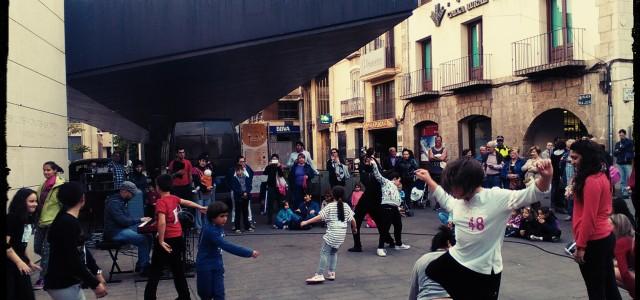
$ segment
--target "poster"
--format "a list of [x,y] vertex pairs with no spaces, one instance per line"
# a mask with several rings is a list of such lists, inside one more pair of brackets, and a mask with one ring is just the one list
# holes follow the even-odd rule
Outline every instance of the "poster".
[[424,162],[428,161],[428,151],[431,147],[435,146],[435,138],[438,134],[438,124],[430,124],[424,126],[420,132],[420,138],[419,136],[420,146],[420,161]]
[[254,171],[259,170],[264,170],[268,162],[268,129],[267,124],[255,123],[253,124],[241,124],[240,128],[242,145],[242,153],[246,160],[246,162]]

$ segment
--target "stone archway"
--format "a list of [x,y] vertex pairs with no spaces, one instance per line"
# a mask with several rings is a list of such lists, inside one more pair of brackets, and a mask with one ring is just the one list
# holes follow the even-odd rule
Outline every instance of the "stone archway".
[[528,127],[523,140],[524,149],[528,149],[535,145],[543,149],[547,142],[551,142],[556,138],[568,139],[571,138],[575,139],[583,136],[588,135],[588,131],[581,118],[571,111],[561,108],[553,108],[542,112],[535,117]]
[[439,124],[436,122],[431,120],[427,120],[418,123],[414,125],[413,129],[414,137],[414,146],[416,159],[420,163],[427,162],[427,151],[433,144],[435,140],[435,136],[439,134]]
[[459,156],[464,149],[469,149],[473,150],[473,153],[477,153],[479,147],[486,144],[492,137],[492,129],[491,118],[484,114],[470,114],[458,120],[458,140]]

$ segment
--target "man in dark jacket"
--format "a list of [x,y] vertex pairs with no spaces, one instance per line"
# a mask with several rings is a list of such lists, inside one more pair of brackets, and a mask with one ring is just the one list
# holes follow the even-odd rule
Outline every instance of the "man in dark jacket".
[[[279,160],[279,155],[274,153],[271,157],[270,163],[264,170],[263,174],[267,176],[267,180],[266,185],[267,185],[266,202],[267,224],[272,225],[273,223],[273,217],[277,212],[281,204],[282,198],[286,196],[286,182],[284,178],[284,165]],[[278,181],[283,184],[282,193],[279,187]]]
[[121,186],[119,192],[109,197],[105,204],[104,221],[104,236],[105,240],[110,240],[126,244],[132,244],[138,247],[138,260],[136,264],[135,271],[144,273],[150,265],[150,253],[152,242],[152,236],[145,234],[139,234],[136,227],[142,222],[148,221],[152,218],[147,217],[139,218],[132,218],[127,208],[127,203],[138,191],[135,184],[129,181],[124,181]]
[[620,185],[621,191],[623,198],[628,196],[627,186],[628,188],[627,182],[629,177],[631,173],[631,165],[634,155],[634,145],[632,140],[626,137],[626,130],[620,129],[618,132],[620,141],[615,144],[614,151],[614,155],[620,172],[621,178]]

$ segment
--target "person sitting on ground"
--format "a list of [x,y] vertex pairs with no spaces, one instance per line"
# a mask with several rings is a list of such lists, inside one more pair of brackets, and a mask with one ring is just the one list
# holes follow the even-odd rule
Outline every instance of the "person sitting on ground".
[[224,239],[224,226],[228,220],[229,212],[228,206],[222,202],[218,201],[213,203],[208,206],[206,215],[209,222],[205,222],[198,247],[198,251],[196,259],[197,285],[197,292],[202,300],[225,299],[224,278],[224,265],[222,257],[222,250],[238,256],[247,258],[251,257],[256,258],[261,254],[258,251],[236,245],[229,242]]
[[456,243],[450,250],[429,264],[425,274],[442,285],[453,299],[498,299],[502,265],[501,247],[504,240],[505,224],[512,210],[540,200],[550,192],[550,184],[553,173],[550,161],[544,160],[537,164],[541,177],[536,183],[522,190],[515,191],[497,188],[485,189],[481,187],[484,176],[483,167],[475,160],[464,157],[449,163],[442,174],[442,187],[430,177],[429,171],[422,169],[416,171],[416,176],[427,183],[432,197],[439,202],[441,206],[455,215],[454,219]]
[[522,219],[521,217],[521,222],[517,236],[524,239],[529,239],[531,235],[538,232],[539,223],[538,222],[536,212],[530,207],[526,207],[521,210]]
[[299,215],[295,214],[290,208],[289,203],[285,201],[282,208],[278,212],[276,216],[276,220],[273,226],[276,229],[289,229],[290,223],[299,223],[301,219]]
[[520,213],[520,209],[513,209],[511,214],[508,220],[507,221],[505,233],[505,237],[511,237],[517,234],[519,230],[522,220],[522,216]]
[[129,181],[124,181],[121,186],[118,193],[111,195],[107,200],[105,204],[104,219],[104,229],[103,236],[105,240],[110,240],[121,243],[135,245],[138,249],[137,261],[134,271],[146,274],[150,265],[150,254],[152,243],[152,236],[145,234],[139,234],[136,229],[140,223],[152,220],[148,217],[136,218],[131,217],[127,205],[128,201],[132,199],[135,194],[139,192],[135,184]]
[[320,209],[318,203],[312,200],[312,195],[308,193],[307,193],[304,198],[304,202],[300,204],[298,208],[295,212],[299,214],[304,221],[308,220],[314,217],[319,213]]
[[616,280],[619,286],[627,290],[632,298],[635,299],[635,258],[634,243],[635,231],[629,219],[624,214],[613,214],[610,218],[614,228],[613,231],[616,237],[616,241],[614,253],[615,258],[614,267]]
[[411,276],[410,283],[411,283],[408,300],[433,300],[438,299],[442,300],[447,299],[451,299],[449,295],[442,286],[428,277],[425,272],[428,265],[434,260],[439,257],[455,244],[455,240],[452,229],[443,225],[438,228],[438,233],[433,237],[430,249],[431,252],[423,255],[415,262]]
[[558,224],[558,220],[554,213],[547,207],[541,207],[537,213],[537,219],[538,223],[537,232],[535,232],[529,237],[531,240],[544,241],[550,241],[555,242],[559,241],[561,233]]

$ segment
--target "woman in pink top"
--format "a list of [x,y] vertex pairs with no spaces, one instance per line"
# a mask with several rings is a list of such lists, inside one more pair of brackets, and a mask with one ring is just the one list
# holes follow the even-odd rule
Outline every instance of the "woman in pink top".
[[586,285],[589,299],[621,299],[616,282],[613,264],[615,241],[615,237],[612,231],[613,227],[609,220],[612,210],[612,193],[610,181],[604,158],[603,152],[598,145],[590,141],[578,141],[570,146],[570,155],[576,171],[574,185],[574,207],[572,221],[573,232],[576,242],[575,260],[578,264]]

